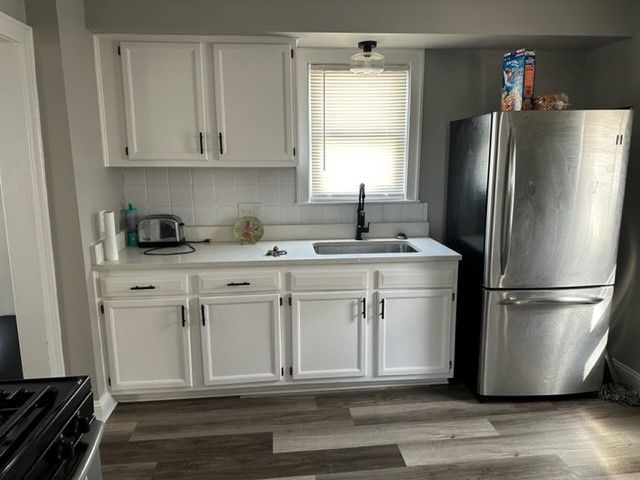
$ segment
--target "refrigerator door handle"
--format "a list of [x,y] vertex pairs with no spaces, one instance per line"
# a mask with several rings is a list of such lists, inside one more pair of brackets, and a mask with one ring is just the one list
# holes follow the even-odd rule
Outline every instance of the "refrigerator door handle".
[[591,297],[566,296],[562,297],[548,297],[526,298],[515,298],[511,297],[496,302],[501,305],[525,306],[530,305],[593,305],[598,304],[604,301],[605,298],[593,296]]
[[515,130],[511,128],[509,134],[507,157],[507,162],[505,180],[505,194],[504,198],[501,231],[501,240],[500,261],[501,275],[505,275],[511,243],[514,209],[515,183],[516,157],[516,137]]

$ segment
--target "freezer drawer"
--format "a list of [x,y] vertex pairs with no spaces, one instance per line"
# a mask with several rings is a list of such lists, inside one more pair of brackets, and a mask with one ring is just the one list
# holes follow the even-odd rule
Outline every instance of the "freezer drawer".
[[486,396],[525,396],[569,394],[596,391],[601,387],[604,364],[603,355],[607,340],[613,286],[606,287],[546,290],[484,291],[483,317],[478,392]]

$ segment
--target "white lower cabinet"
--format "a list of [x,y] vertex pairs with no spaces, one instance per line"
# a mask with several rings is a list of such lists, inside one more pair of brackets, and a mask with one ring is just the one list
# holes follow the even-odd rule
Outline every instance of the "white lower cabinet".
[[279,382],[282,378],[281,325],[280,298],[278,294],[258,294],[211,297],[199,297],[204,381],[205,385],[238,384],[261,382]]
[[367,291],[306,293],[292,293],[292,369],[293,379],[326,379],[346,377],[360,377],[365,375]]
[[377,291],[378,311],[377,354],[377,375],[383,376],[442,374],[448,377],[450,372],[452,321],[452,308],[453,298],[451,289],[427,289],[423,290]]
[[188,300],[184,296],[167,299],[152,298],[129,300],[116,300],[104,302],[106,340],[109,360],[111,386],[113,390],[141,390],[172,387],[188,387],[192,385],[191,348],[188,319]]
[[115,394],[157,397],[163,393],[216,391],[284,389],[319,384],[323,386],[391,382],[441,382],[453,375],[456,264],[451,262],[424,262],[375,266],[340,264],[300,266],[281,268],[165,270],[153,272],[106,273],[98,278],[104,311],[104,324],[111,389]]

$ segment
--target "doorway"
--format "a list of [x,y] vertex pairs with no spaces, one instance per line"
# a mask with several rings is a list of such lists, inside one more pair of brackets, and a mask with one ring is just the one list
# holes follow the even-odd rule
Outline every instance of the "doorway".
[[42,148],[31,28],[7,15],[0,13],[0,204],[2,208],[0,235],[0,313],[5,312],[15,314],[23,374],[26,378],[64,375],[64,369],[53,256]]

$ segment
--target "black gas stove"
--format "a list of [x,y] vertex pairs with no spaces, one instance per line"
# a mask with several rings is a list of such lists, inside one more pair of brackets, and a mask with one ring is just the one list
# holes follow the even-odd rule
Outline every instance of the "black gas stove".
[[0,480],[63,479],[73,478],[91,445],[87,441],[95,421],[90,381],[85,376],[12,381],[0,381]]

